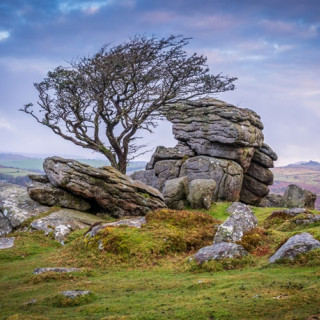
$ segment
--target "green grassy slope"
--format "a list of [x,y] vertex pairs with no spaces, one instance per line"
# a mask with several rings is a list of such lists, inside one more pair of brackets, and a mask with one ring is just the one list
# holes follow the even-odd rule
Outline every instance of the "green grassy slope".
[[[228,203],[214,204],[210,210],[197,213],[193,210],[176,212],[176,219],[169,210],[147,216],[148,225],[138,230],[125,227],[119,228],[109,228],[90,244],[83,241],[83,230],[70,235],[64,247],[38,232],[31,233],[23,232],[16,233],[16,244],[13,248],[0,251],[0,319],[110,319],[226,319],[230,320],[247,319],[291,319],[301,320],[320,313],[320,251],[316,250],[307,256],[301,256],[297,262],[269,265],[267,260],[278,245],[291,235],[307,230],[320,240],[319,224],[306,227],[296,226],[293,220],[285,219],[266,220],[273,210],[272,208],[253,208],[259,220],[259,228],[245,239],[244,243],[252,253],[249,257],[236,262],[210,263],[199,266],[187,260],[201,246],[211,244],[217,220],[222,221],[227,218],[226,210]],[[62,290],[89,290],[94,294],[86,301],[81,299],[72,303],[57,296]],[[36,267],[82,267],[80,273],[32,275]],[[108,249],[101,252],[94,243],[100,239]],[[27,304],[32,299],[36,299],[35,303]]]

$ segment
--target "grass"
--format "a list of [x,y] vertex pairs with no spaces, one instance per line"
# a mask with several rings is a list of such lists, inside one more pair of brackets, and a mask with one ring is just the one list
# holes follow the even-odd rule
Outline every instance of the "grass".
[[[194,210],[180,211],[167,210],[153,213],[147,216],[148,224],[140,229],[124,227],[104,230],[89,244],[83,241],[84,230],[72,233],[64,246],[38,232],[15,232],[16,242],[13,248],[0,251],[0,319],[12,320],[29,319],[88,319],[92,320],[151,319],[226,319],[230,320],[249,319],[268,319],[301,320],[320,314],[320,250],[315,250],[298,258],[294,263],[286,261],[271,265],[266,261],[279,244],[294,233],[306,231],[320,236],[319,225],[302,226],[286,229],[281,227],[283,220],[269,228],[264,227],[265,219],[273,212],[272,208],[253,208],[259,220],[259,228],[244,238],[252,253],[247,257],[239,260],[205,263],[201,267],[187,259],[201,246],[211,242],[217,220],[222,221],[228,217],[225,211],[229,203],[220,203],[212,206],[209,211],[198,212]],[[33,275],[33,269],[40,267],[77,267],[81,268],[80,272],[68,274],[53,274]],[[73,301],[61,297],[60,293],[66,290],[87,290],[92,292],[91,296]],[[261,254],[255,252],[256,247],[268,245],[271,253]],[[106,249],[100,251],[96,246],[98,240],[105,242]],[[163,240],[165,236],[170,239],[168,246]]]
[[34,174],[34,172],[28,171],[28,170],[12,168],[0,168],[0,174],[3,174],[13,176],[13,177],[26,176],[29,174]]

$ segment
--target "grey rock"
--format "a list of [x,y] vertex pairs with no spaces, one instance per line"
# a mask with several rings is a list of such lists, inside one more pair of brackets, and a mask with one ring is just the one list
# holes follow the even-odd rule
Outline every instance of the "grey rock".
[[245,232],[247,232],[253,229],[258,226],[258,221],[256,217],[248,206],[239,203],[238,205],[233,207],[234,213],[230,215],[228,219],[224,223],[219,226],[217,231],[214,237],[214,243],[227,242],[236,242],[241,240]]
[[267,185],[261,182],[256,179],[245,174],[243,179],[243,183],[241,192],[240,197],[241,202],[242,202],[253,205],[257,205],[261,200],[263,198],[269,193],[269,189]]
[[0,210],[0,237],[4,236],[8,234],[13,231],[13,228],[11,224],[9,219],[5,215],[7,211],[5,209],[3,214]]
[[12,237],[8,238],[0,238],[0,250],[2,249],[6,249],[10,248],[14,246],[15,237]]
[[289,209],[284,209],[283,212],[291,216],[295,216],[303,213],[308,213],[309,211],[307,209],[303,208],[293,208]]
[[226,212],[230,215],[235,214],[233,213],[246,212],[253,213],[249,207],[245,204],[241,202],[234,202],[227,208]]
[[90,295],[91,293],[90,291],[76,290],[73,290],[69,291],[63,291],[61,294],[68,298],[75,299],[76,297]]
[[35,220],[31,223],[30,227],[37,230],[43,231],[47,235],[52,234],[56,240],[63,244],[66,236],[72,231],[86,228],[96,222],[101,221],[101,219],[94,215],[88,214],[81,212],[69,209],[62,209],[48,215],[48,216]]
[[158,179],[156,175],[155,174],[155,170],[153,169],[149,170],[143,170],[134,172],[130,177],[134,180],[137,180],[142,182],[147,185],[157,189],[160,190],[160,188],[158,184]]
[[28,184],[27,190],[30,198],[44,205],[53,206],[59,206],[63,207],[82,211],[86,211],[90,209],[91,205],[86,201],[60,188],[52,186],[49,182],[43,183],[45,182],[40,182],[36,180]]
[[243,171],[240,165],[234,161],[215,158],[204,156],[198,156],[187,159],[182,165],[180,172],[180,177],[187,176],[189,181],[189,182],[196,179],[211,179],[216,182],[216,186],[213,197],[213,201],[222,200],[231,201],[235,201],[239,200],[240,193],[243,179]]
[[244,256],[248,254],[247,253],[245,249],[241,245],[233,243],[225,242],[219,242],[221,243],[213,244],[213,245],[202,248],[193,256],[196,261],[200,264],[210,260],[220,260],[228,258],[233,258],[231,259],[240,258]]
[[183,209],[186,205],[186,201],[188,188],[188,178],[186,177],[181,177],[183,178],[178,178],[166,181],[163,191],[163,193],[165,200],[166,205],[170,208],[179,210]]
[[294,260],[298,255],[320,247],[320,243],[318,240],[314,239],[312,235],[308,233],[302,233],[294,236],[293,236],[287,240],[287,242],[283,244],[275,254],[269,258],[269,262],[272,263],[280,259],[287,259]]
[[46,175],[34,174],[29,174],[28,176],[30,180],[34,181],[32,182],[48,183],[50,182]]
[[3,224],[1,222],[0,229],[0,233],[2,236],[7,234],[13,230],[17,228],[26,220],[32,217],[38,216],[40,214],[48,210],[49,208],[38,203],[30,198],[25,187],[20,186],[7,183],[0,182],[0,219]]
[[278,194],[273,194],[269,193],[266,197],[262,198],[262,199],[259,203],[259,207],[281,207],[283,203],[283,196]]
[[320,215],[307,214],[303,219],[297,219],[295,222],[296,224],[301,225],[307,225],[320,222]]
[[158,189],[162,192],[166,181],[169,180],[174,179],[179,177],[180,169],[182,162],[182,160],[162,160],[164,161],[159,161],[155,164],[154,171],[157,178]]
[[94,168],[73,160],[64,159],[57,157],[51,157],[44,160],[44,169],[51,184],[63,189],[92,203],[94,203],[102,210],[115,217],[121,217],[130,215],[137,216],[145,215],[152,210],[167,207],[163,201],[163,195],[157,190],[137,180],[133,180],[129,177],[120,173],[119,171],[112,167]]
[[253,178],[266,185],[272,185],[273,183],[273,179],[274,177],[272,171],[268,169],[253,162],[252,162],[249,167],[247,171],[246,170],[246,175],[247,175]]
[[192,208],[203,208],[208,210],[210,208],[213,198],[214,193],[216,186],[216,182],[212,179],[195,179],[190,182],[189,187],[189,193],[187,199],[190,204]]
[[256,149],[254,154],[252,158],[252,161],[266,168],[273,168],[274,166],[274,164],[272,158],[261,150],[262,149]]
[[315,203],[317,197],[314,193],[310,191],[300,187],[294,184],[290,184],[287,188],[284,194],[282,206],[284,207],[293,208],[297,207],[301,208],[314,209]]
[[278,156],[277,155],[268,144],[264,143],[263,143],[262,147],[259,148],[260,152],[261,152],[270,157],[273,161],[277,161],[278,160]]
[[150,160],[146,166],[146,169],[149,170],[154,169],[155,163],[162,160],[178,160],[189,156],[193,156],[196,154],[187,145],[181,142],[180,142],[173,148],[167,148],[163,146],[158,146],[155,151]]
[[50,272],[61,273],[79,272],[81,270],[77,268],[70,268],[52,267],[48,267],[46,268],[38,268],[34,270],[33,274],[41,274]]

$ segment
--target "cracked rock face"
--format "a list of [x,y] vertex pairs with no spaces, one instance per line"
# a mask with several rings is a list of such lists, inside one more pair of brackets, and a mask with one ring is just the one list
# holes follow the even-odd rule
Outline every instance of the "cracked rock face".
[[44,160],[44,168],[46,175],[53,186],[63,189],[76,196],[86,199],[88,202],[93,203],[104,212],[115,217],[145,215],[150,211],[166,207],[162,195],[158,190],[146,185],[139,181],[135,181],[111,167],[94,168],[74,160],[63,159],[58,157],[51,157]]
[[252,110],[239,108],[216,99],[209,98],[200,100],[163,107],[163,114],[173,125],[173,134],[179,143],[173,148],[158,147],[147,165],[146,170],[134,173],[132,177],[163,191],[166,181],[187,176],[189,183],[196,179],[213,179],[216,183],[216,188],[212,200],[242,201],[248,204],[258,204],[269,192],[268,185],[273,184],[273,175],[269,168],[273,167],[273,162],[277,159],[277,155],[268,145],[263,142],[262,124],[259,116]]
[[26,188],[8,183],[0,183],[0,236],[4,236],[20,226],[24,221],[32,217],[37,216],[42,213],[48,210],[49,208],[40,204],[33,200],[29,198]]

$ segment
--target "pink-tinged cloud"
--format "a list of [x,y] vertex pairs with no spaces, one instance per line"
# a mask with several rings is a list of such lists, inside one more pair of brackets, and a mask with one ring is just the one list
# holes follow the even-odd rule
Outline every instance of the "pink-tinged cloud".
[[166,23],[172,21],[176,19],[176,17],[173,13],[169,11],[160,10],[156,10],[154,11],[150,11],[144,14],[142,18],[143,21],[151,23]]
[[274,34],[284,35],[288,35],[303,38],[311,38],[315,37],[320,34],[319,33],[318,28],[319,30],[319,24],[306,24],[295,22],[289,22],[277,20],[272,20],[264,19],[259,22],[259,23],[265,30],[270,32]]

